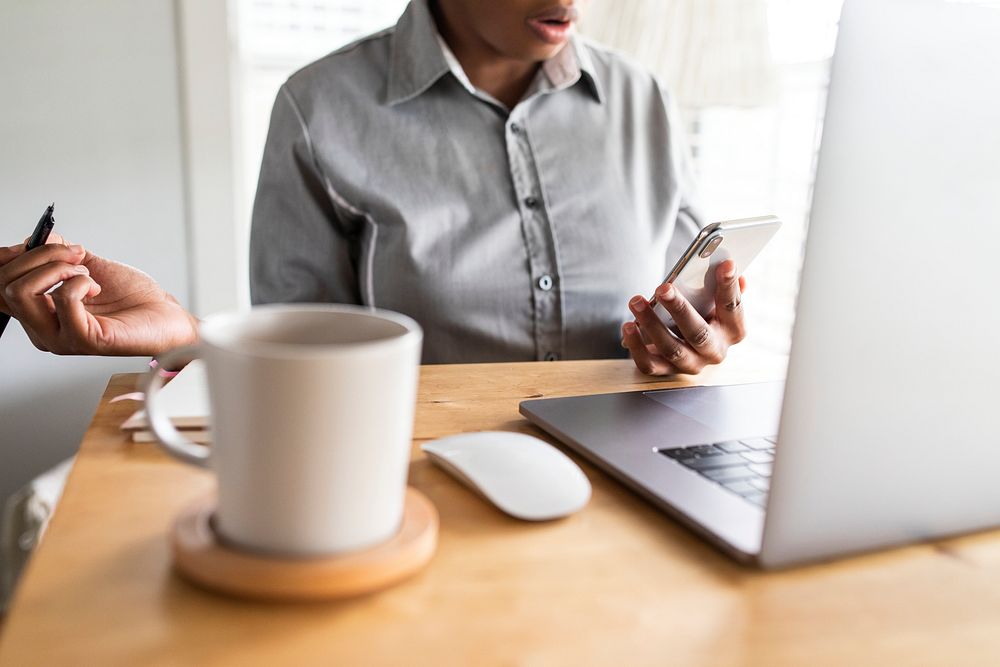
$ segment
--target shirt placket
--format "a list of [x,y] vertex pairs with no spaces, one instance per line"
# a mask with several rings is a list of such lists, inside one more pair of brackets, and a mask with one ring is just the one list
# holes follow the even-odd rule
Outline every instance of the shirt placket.
[[561,300],[557,255],[549,217],[548,204],[545,200],[533,155],[531,140],[525,126],[523,104],[509,116],[506,125],[506,141],[512,180],[522,223],[522,230],[527,253],[534,312],[534,334],[536,359],[554,361],[563,355]]

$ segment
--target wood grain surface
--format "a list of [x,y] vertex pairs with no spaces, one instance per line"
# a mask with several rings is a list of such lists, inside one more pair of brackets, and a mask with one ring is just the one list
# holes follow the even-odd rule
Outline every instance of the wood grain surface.
[[[172,573],[167,535],[170,524],[183,507],[212,489],[210,474],[171,461],[150,445],[131,443],[117,428],[135,406],[107,400],[134,388],[135,375],[114,376],[87,433],[58,511],[20,586],[0,642],[0,665],[12,665],[951,665],[1000,664],[1000,533],[986,533],[774,573],[764,573],[738,566],[578,458],[595,491],[589,506],[574,516],[550,523],[528,524],[507,517],[430,464],[415,447],[422,440],[467,430],[505,429],[540,434],[517,414],[517,403],[525,398],[653,388],[691,382],[690,377],[661,382],[639,375],[627,360],[487,365],[430,366],[422,369],[410,483],[432,499],[440,514],[439,549],[427,568],[398,586],[367,597],[330,603],[280,604],[241,601],[206,593]],[[780,363],[738,355],[697,379],[700,384],[781,378]]]

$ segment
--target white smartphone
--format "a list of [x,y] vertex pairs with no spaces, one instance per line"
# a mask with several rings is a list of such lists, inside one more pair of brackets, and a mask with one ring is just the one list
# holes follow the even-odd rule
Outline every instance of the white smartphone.
[[[738,273],[742,274],[781,226],[781,221],[774,215],[708,224],[702,229],[667,276],[664,282],[670,282],[707,320],[715,311],[716,269],[719,264],[728,259],[735,260]],[[669,312],[653,297],[653,310],[668,328],[677,335],[676,326]]]

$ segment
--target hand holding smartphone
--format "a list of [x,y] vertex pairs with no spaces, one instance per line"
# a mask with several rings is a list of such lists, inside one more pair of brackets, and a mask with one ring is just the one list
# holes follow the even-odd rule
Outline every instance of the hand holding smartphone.
[[[742,273],[770,240],[781,226],[781,222],[775,215],[708,224],[702,229],[673,268],[664,281],[671,283],[706,320],[713,315],[715,307],[715,295],[717,286],[716,268],[727,259],[735,260],[737,271]],[[653,305],[653,310],[666,327],[675,334],[679,334],[672,317],[663,305],[654,296],[650,300]]]

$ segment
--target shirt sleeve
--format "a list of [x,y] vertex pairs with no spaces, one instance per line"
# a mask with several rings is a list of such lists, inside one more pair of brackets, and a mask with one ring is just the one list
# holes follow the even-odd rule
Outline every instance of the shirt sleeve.
[[361,303],[358,282],[356,241],[338,216],[332,189],[318,165],[306,124],[298,106],[286,84],[279,90],[272,112],[252,214],[250,249],[250,287],[252,303],[297,302]]

